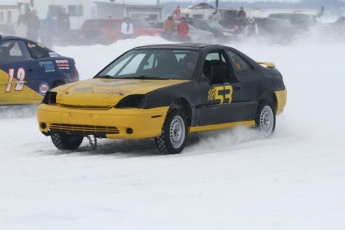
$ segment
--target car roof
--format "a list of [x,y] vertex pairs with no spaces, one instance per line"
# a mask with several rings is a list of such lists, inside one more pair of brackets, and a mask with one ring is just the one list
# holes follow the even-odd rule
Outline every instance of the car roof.
[[0,35],[0,41],[5,40],[19,40],[26,41],[34,43],[38,43],[37,41],[33,41],[26,38],[16,36],[4,35]]
[[221,48],[225,47],[225,46],[217,44],[212,44],[194,43],[175,43],[171,44],[159,44],[140,46],[136,47],[135,49],[151,48],[173,48],[196,49],[200,49],[212,47]]

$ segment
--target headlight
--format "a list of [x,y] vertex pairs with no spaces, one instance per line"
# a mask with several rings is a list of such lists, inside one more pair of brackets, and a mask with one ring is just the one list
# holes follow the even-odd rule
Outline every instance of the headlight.
[[118,108],[141,108],[143,107],[144,99],[144,95],[131,95],[122,99],[115,107]]
[[56,104],[56,100],[57,92],[54,92],[48,91],[45,95],[42,101],[43,104]]

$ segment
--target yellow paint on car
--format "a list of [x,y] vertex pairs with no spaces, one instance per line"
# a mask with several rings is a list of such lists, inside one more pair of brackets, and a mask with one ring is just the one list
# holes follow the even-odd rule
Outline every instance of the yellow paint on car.
[[1,70],[0,71],[0,105],[11,104],[11,105],[20,104],[37,104],[41,102],[43,98],[43,96],[33,90],[25,85],[21,87],[21,90],[17,90],[15,89],[17,85],[21,84],[25,84],[25,82],[21,82],[14,78],[10,81],[10,79],[9,74]]
[[257,62],[258,64],[263,65],[264,65],[268,68],[275,68],[276,66],[274,63],[270,62]]
[[240,126],[253,126],[255,125],[255,121],[253,120],[251,120],[249,121],[236,122],[217,124],[212,125],[200,126],[190,127],[189,132],[191,133],[195,132],[199,132],[215,130],[230,128]]
[[284,89],[284,90],[277,91],[275,92],[276,100],[276,114],[278,115],[282,113],[285,106],[286,106],[287,98],[287,90],[286,85]]

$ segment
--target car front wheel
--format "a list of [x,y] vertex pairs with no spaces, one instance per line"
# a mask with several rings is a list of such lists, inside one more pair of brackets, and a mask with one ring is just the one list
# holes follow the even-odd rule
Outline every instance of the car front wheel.
[[161,153],[166,154],[178,154],[183,150],[186,143],[187,133],[187,128],[185,114],[180,110],[174,110],[169,113],[163,126],[162,133],[160,136],[155,138],[157,148]]
[[51,138],[51,139],[53,143],[58,149],[63,150],[72,150],[76,149],[80,146],[82,142],[84,137],[80,135],[72,135],[64,133],[52,133]]
[[267,137],[273,133],[275,129],[276,119],[274,108],[271,103],[267,101],[264,101],[259,104],[255,121],[256,123],[256,128],[266,137]]

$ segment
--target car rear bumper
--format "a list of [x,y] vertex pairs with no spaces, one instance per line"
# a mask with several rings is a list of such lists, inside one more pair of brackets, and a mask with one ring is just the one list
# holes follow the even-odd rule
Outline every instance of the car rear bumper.
[[72,134],[93,135],[110,138],[111,139],[129,139],[150,138],[159,136],[161,133],[165,118],[169,107],[162,107],[150,109],[137,109],[133,108],[125,109],[121,109],[113,108],[104,110],[98,109],[77,109],[65,108],[55,105],[51,105],[41,104],[38,109],[37,116],[40,130],[44,135],[49,135],[53,132],[63,132]]

